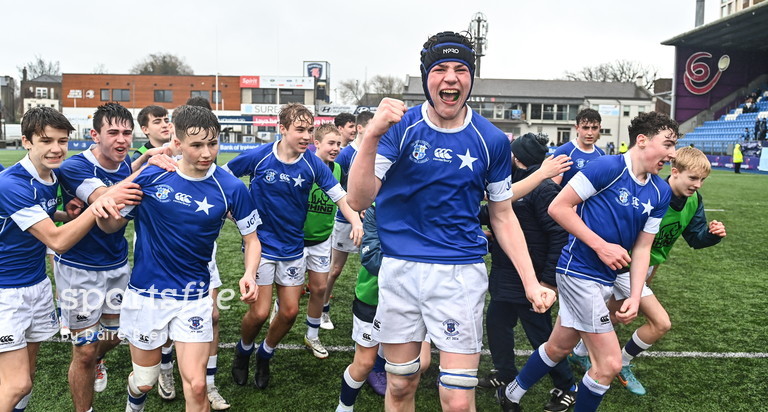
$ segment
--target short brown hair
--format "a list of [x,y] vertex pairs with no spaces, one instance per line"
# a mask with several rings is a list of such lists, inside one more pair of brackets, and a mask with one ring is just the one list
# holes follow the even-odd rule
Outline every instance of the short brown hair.
[[303,105],[299,103],[289,103],[282,107],[279,113],[279,124],[288,129],[295,121],[302,121],[307,122],[311,127],[314,123],[314,117],[311,111]]

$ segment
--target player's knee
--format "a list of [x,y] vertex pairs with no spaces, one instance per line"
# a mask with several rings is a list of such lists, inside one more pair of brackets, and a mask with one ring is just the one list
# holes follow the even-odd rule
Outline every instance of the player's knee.
[[394,363],[387,361],[385,365],[385,370],[389,374],[387,379],[388,391],[395,399],[406,398],[412,395],[417,390],[420,366],[420,359],[417,358],[412,361],[403,363]]
[[73,333],[72,338],[72,342],[75,347],[81,347],[93,344],[100,340],[101,329],[98,323],[90,327],[84,329],[77,332]]
[[547,355],[551,360],[558,361],[566,358],[573,349],[562,345],[559,345],[557,342],[551,341],[546,342],[545,350]]
[[207,387],[204,375],[203,377],[195,378],[191,379],[189,383],[190,395],[194,398],[199,400],[205,398],[207,393]]
[[212,312],[212,325],[214,325],[214,328],[219,322],[220,314],[214,303],[214,308]]
[[285,304],[284,305],[282,301],[278,308],[278,314],[282,314],[283,318],[289,320],[295,321],[295,320],[298,315],[299,310],[298,305],[293,305]]
[[310,293],[315,296],[318,296],[323,297],[326,292],[327,288],[327,283],[325,282],[319,282],[317,283],[310,283],[309,285]]
[[439,381],[440,385],[448,389],[467,390],[472,390],[478,385],[477,373],[477,369],[445,369],[440,366]]
[[448,392],[446,397],[441,397],[441,403],[443,407],[443,411],[450,412],[457,411],[455,412],[464,411],[470,411],[473,405],[470,401],[471,397],[469,396],[461,396],[466,394],[463,394],[458,391]]
[[405,377],[412,376],[418,373],[420,369],[420,358],[417,358],[411,361],[403,363],[394,363],[387,360],[385,366],[385,371],[395,376]]
[[2,382],[2,386],[3,390],[10,398],[14,400],[13,404],[15,404],[32,391],[33,384],[31,378],[28,376],[17,376],[15,378]]
[[672,326],[671,321],[668,315],[665,312],[663,315],[653,319],[649,319],[649,322],[659,337],[663,336],[665,334],[670,330]]
[[133,373],[130,375],[128,380],[129,388],[133,394],[145,393],[151,390],[153,386],[157,383],[160,372],[160,363],[156,364],[157,365],[147,367],[138,365],[133,362]]

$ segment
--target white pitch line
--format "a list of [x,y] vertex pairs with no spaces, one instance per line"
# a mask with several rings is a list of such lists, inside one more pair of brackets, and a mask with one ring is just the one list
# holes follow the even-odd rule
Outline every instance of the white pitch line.
[[[768,358],[768,353],[752,352],[718,352],[670,351],[650,351],[641,353],[639,356],[657,358],[705,358],[728,359],[755,359]],[[354,352],[354,346],[325,346],[329,352],[338,352],[347,353]],[[280,344],[277,349],[288,350],[306,350],[305,345],[289,344]],[[533,350],[520,350],[516,349],[514,353],[518,356],[530,356]],[[219,343],[219,349],[231,349],[235,347],[236,343]],[[48,342],[64,342],[61,338],[50,338]],[[489,356],[491,351],[484,349],[480,354]],[[433,348],[432,352],[437,354],[437,350]]]
[[726,210],[724,209],[704,209],[705,212],[723,212]]

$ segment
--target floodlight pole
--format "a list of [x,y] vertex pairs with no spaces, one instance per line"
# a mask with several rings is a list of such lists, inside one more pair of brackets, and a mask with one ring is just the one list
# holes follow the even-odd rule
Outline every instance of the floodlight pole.
[[475,73],[477,78],[481,77],[481,57],[485,55],[485,49],[487,45],[487,39],[488,25],[486,17],[482,12],[477,12],[472,18],[470,22],[468,31],[470,32],[473,38],[476,57],[476,69]]

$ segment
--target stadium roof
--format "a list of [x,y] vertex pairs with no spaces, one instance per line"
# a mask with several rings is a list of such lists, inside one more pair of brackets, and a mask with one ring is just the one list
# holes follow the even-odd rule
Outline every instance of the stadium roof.
[[726,49],[748,51],[768,51],[768,27],[765,23],[768,19],[768,2],[761,3],[692,30],[665,41],[660,44],[667,45]]
[[[650,99],[651,95],[643,88],[631,82],[607,82],[585,81],[551,80],[494,79],[476,78],[472,92],[472,96],[492,96],[512,98],[521,98],[529,101],[545,99],[571,99],[582,100],[586,98],[625,99]],[[404,95],[423,95],[421,78],[416,76],[409,76]]]

